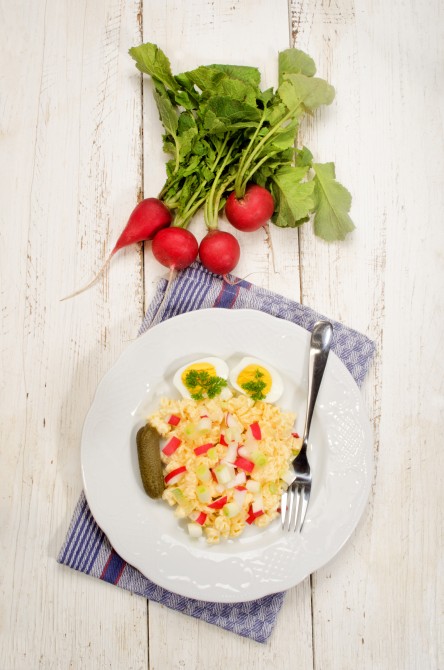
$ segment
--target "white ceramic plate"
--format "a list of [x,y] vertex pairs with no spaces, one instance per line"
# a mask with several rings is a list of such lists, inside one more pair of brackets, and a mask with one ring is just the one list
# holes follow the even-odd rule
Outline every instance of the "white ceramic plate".
[[205,309],[177,316],[154,327],[131,344],[101,381],[84,425],[81,452],[85,493],[94,517],[120,555],[155,583],[184,596],[218,602],[235,602],[254,599],[292,587],[333,558],[354,530],[364,509],[371,485],[372,467],[372,435],[358,388],[346,368],[334,354],[330,355],[312,423],[310,457],[313,476],[312,495],[303,533],[299,535],[282,533],[278,519],[265,529],[250,527],[237,539],[223,541],[217,545],[208,545],[204,538],[193,540],[165,502],[152,500],[144,493],[138,467],[135,435],[148,414],[155,410],[162,395],[178,396],[171,382],[174,372],[185,363],[206,355],[220,356],[231,366],[246,354],[265,360],[282,374],[285,388],[279,407],[298,412],[297,428],[301,433],[304,419],[309,337],[307,331],[291,323],[254,310]]

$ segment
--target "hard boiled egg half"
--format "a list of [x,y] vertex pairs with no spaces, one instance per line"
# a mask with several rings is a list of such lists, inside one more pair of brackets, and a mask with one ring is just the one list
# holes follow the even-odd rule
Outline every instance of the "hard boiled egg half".
[[[192,371],[206,372],[212,377],[220,377],[226,381],[228,378],[228,365],[221,359],[217,357],[208,357],[188,363],[179,369],[178,369],[173,378],[173,384],[179,392],[184,398],[191,398],[191,392],[186,383],[188,373]],[[231,397],[232,394],[227,387],[222,389],[219,397],[224,398]]]
[[275,402],[280,398],[283,392],[283,384],[282,379],[278,372],[272,367],[269,364],[252,357],[244,357],[237,365],[232,368],[229,378],[232,386],[238,391],[251,397],[255,400],[263,400],[270,403]]

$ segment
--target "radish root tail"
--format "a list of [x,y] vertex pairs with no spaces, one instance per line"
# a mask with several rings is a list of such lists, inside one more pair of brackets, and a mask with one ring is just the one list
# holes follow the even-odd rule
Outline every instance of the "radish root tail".
[[155,313],[151,322],[151,326],[156,325],[156,322],[159,322],[164,310],[166,300],[169,295],[173,282],[177,275],[177,270],[173,267],[171,267],[169,272],[167,284],[164,295]]
[[237,285],[253,274],[255,272],[251,272],[244,276],[244,277],[236,279],[234,282],[229,279],[227,274],[222,275],[224,281],[231,286],[235,286]]
[[111,253],[102,266],[98,272],[94,277],[88,284],[76,291],[61,299],[60,301],[64,301],[72,298],[82,293],[90,288],[103,274],[107,268],[111,260],[113,253]]

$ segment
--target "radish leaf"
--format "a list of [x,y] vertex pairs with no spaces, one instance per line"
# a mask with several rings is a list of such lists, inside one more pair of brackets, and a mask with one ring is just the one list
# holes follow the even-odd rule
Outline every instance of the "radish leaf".
[[307,167],[284,167],[277,171],[273,178],[275,185],[274,194],[278,201],[278,205],[273,222],[280,227],[294,227],[300,225],[314,207],[313,193],[314,187],[313,181],[301,181],[307,174]]
[[300,73],[308,77],[313,77],[316,72],[316,67],[313,59],[304,52],[297,49],[291,48],[279,53],[279,84],[283,83],[284,74],[295,74]]
[[347,234],[352,231],[355,227],[349,215],[349,211],[351,206],[351,196],[348,190],[335,180],[335,168],[333,162],[322,164],[318,163],[312,164],[316,174],[314,179],[315,191],[315,207],[314,230],[316,235],[327,241],[343,240]]
[[172,74],[169,60],[161,49],[159,49],[155,44],[147,43],[136,47],[132,47],[128,52],[136,62],[136,67],[143,73],[149,74],[154,79],[156,79],[173,90],[177,90],[177,84]]

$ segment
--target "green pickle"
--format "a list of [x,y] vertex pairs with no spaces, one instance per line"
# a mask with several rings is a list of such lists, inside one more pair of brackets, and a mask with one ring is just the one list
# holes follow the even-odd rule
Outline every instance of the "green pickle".
[[160,438],[158,433],[151,425],[146,425],[139,429],[136,437],[139,466],[144,489],[148,496],[155,499],[161,497],[165,488],[162,464],[160,456]]

